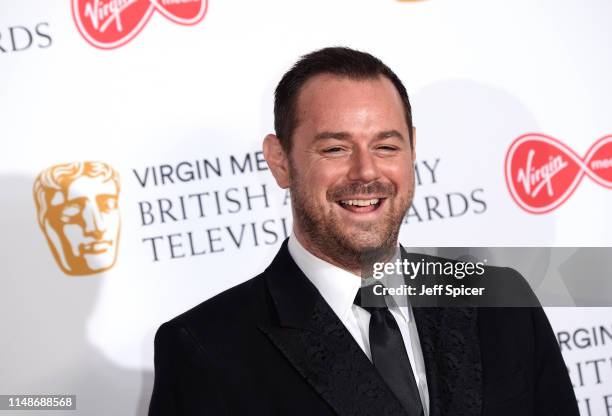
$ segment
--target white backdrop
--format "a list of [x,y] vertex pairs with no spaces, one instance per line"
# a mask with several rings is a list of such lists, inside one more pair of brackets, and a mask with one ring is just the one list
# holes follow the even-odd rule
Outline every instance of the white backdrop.
[[[285,192],[277,188],[259,153],[263,137],[273,129],[273,90],[280,77],[300,55],[324,46],[345,45],[375,53],[402,78],[411,97],[417,134],[417,165],[419,182],[413,206],[402,229],[401,242],[407,246],[610,246],[612,192],[585,176],[571,197],[554,211],[539,215],[526,212],[513,201],[504,179],[504,158],[513,139],[532,131],[555,137],[582,157],[598,138],[612,133],[612,56],[610,51],[612,5],[609,1],[561,2],[551,0],[487,1],[424,0],[415,2],[391,0],[285,1],[210,0],[204,17],[182,24],[154,9],[137,34],[120,46],[104,50],[89,43],[78,29],[79,11],[73,16],[70,1],[0,0],[0,184],[2,188],[0,310],[0,394],[51,393],[77,394],[78,415],[145,414],[152,383],[153,335],[161,323],[223,290],[258,274],[269,262],[292,225]],[[89,276],[67,276],[57,265],[37,221],[32,189],[37,174],[53,165],[78,161],[104,161],[120,173],[121,234],[117,261],[110,270]],[[547,308],[555,331],[574,340],[562,346],[583,415],[612,415],[612,342],[601,336],[601,327],[612,333],[610,309]],[[203,160],[218,166],[221,174],[184,182],[173,176],[174,183],[154,185],[152,173]],[[154,212],[154,224],[143,226],[141,206],[158,206],[160,198],[173,202],[176,221]],[[136,17],[119,15],[124,32]],[[203,193],[204,217],[192,194]],[[178,208],[181,198],[188,203],[184,217]],[[108,27],[122,37],[115,20]],[[157,262],[150,239],[156,237]],[[236,168],[250,159],[244,172]],[[148,182],[140,184],[149,167]],[[169,243],[176,245],[173,259]]]

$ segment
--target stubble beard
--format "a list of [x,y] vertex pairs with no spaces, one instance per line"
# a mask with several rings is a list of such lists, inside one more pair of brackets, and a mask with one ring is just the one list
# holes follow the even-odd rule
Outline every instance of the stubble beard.
[[400,227],[412,200],[414,186],[405,199],[398,199],[396,190],[389,185],[377,183],[369,184],[358,184],[340,189],[328,191],[327,198],[329,203],[333,204],[336,199],[332,196],[352,188],[365,189],[387,189],[388,196],[385,204],[391,204],[383,218],[376,222],[364,222],[357,225],[358,231],[350,235],[342,226],[342,222],[330,205],[321,206],[315,198],[311,198],[306,186],[292,168],[292,185],[290,194],[292,203],[294,219],[310,247],[316,251],[314,254],[347,270],[360,273],[366,265],[378,260],[387,260],[396,250]]

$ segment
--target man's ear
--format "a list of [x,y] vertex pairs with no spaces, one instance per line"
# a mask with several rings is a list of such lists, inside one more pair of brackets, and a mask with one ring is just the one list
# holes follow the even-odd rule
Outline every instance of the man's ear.
[[288,155],[285,152],[278,137],[273,134],[268,134],[263,141],[263,153],[269,167],[279,186],[284,189],[288,188],[290,185],[290,176]]
[[412,129],[412,144],[411,142],[412,147],[411,152],[412,150],[412,158],[413,162],[415,161],[416,157],[416,127],[413,126]]

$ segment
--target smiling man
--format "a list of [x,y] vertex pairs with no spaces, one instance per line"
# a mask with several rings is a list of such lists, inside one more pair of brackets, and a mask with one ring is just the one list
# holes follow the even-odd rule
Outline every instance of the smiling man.
[[205,302],[161,326],[155,338],[155,381],[149,415],[499,415],[578,415],[571,384],[547,319],[540,308],[413,308],[385,299],[383,305],[372,306],[361,303],[362,270],[365,259],[381,261],[399,257],[398,231],[414,194],[413,160],[415,139],[408,93],[397,76],[378,59],[369,54],[346,48],[325,48],[302,57],[282,79],[275,92],[275,134],[268,135],[262,144],[266,160],[279,186],[290,189],[293,215],[293,232],[265,272]]
[[[277,93],[276,120],[277,135],[268,135],[264,142],[264,154],[280,187],[291,189],[295,237],[311,254],[332,264],[359,274],[361,253],[372,248],[396,247],[400,224],[411,202],[414,190],[413,161],[415,154],[412,147],[413,137],[410,109],[405,90],[393,73],[367,78],[367,67],[361,75],[347,64],[346,75],[325,73],[312,76],[301,88],[298,96],[284,104],[282,94]],[[286,77],[281,82],[277,91],[284,92],[291,80]],[[342,70],[342,56],[334,56],[337,70]],[[403,99],[397,89],[402,88]]]

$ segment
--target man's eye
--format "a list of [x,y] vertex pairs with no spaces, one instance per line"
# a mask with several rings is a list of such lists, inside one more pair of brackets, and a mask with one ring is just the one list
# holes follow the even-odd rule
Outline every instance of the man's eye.
[[397,147],[389,145],[382,145],[377,147],[379,148],[377,149],[384,151],[396,151],[397,149]]
[[342,151],[343,149],[340,147],[331,147],[323,150],[323,153],[333,154],[334,153],[338,153]]

